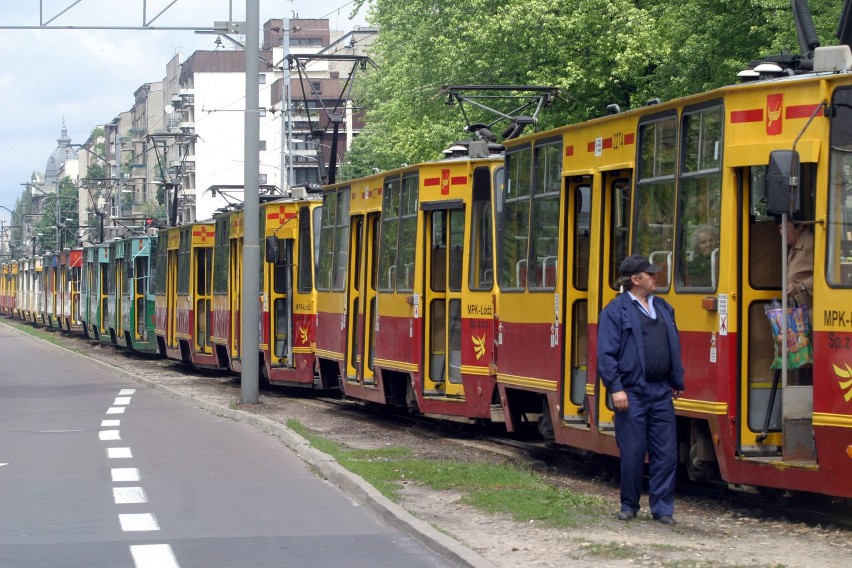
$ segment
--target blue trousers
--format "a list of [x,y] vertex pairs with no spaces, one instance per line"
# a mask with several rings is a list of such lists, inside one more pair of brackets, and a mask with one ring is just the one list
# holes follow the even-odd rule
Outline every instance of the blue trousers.
[[643,383],[626,391],[628,398],[628,411],[616,412],[614,419],[616,438],[621,456],[621,511],[639,511],[645,455],[649,456],[649,499],[651,512],[655,517],[673,515],[677,452],[676,425],[671,386],[666,382]]

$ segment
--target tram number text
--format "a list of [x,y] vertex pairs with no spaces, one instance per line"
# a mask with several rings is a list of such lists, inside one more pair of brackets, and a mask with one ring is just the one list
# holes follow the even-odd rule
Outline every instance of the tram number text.
[[852,326],[852,313],[839,310],[826,310],[824,313],[824,325],[831,327],[848,327]]
[[829,333],[828,338],[828,343],[829,349],[836,351],[844,350],[848,350],[852,349],[852,337],[848,336],[841,337],[833,333]]
[[467,307],[468,316],[491,316],[493,309],[492,305],[479,305],[469,304]]

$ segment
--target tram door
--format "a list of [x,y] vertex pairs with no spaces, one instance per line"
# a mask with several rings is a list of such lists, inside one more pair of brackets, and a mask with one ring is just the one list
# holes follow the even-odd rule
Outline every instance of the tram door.
[[[136,328],[134,334],[136,338],[143,340],[147,340],[146,326],[148,320],[147,305],[149,260],[153,257],[153,251],[149,251],[148,255],[139,254],[135,257],[134,262],[135,267],[132,285],[132,296],[135,309],[135,322]],[[149,244],[145,246],[153,247],[153,245]]]
[[441,203],[442,209],[427,210],[425,217],[425,235],[427,256],[426,265],[426,281],[424,302],[427,356],[425,360],[424,394],[442,394],[448,397],[464,397],[461,374],[462,328],[463,255],[465,228],[465,211],[463,201],[449,204]]
[[272,269],[272,285],[270,323],[272,331],[274,363],[292,365],[292,344],[293,280],[293,239],[284,239],[278,238],[278,255]]
[[[813,378],[810,370],[788,370],[786,385],[780,371],[771,370],[774,354],[774,343],[765,310],[771,300],[780,298],[784,289],[781,278],[782,241],[777,222],[766,211],[764,182],[767,168],[760,166],[740,170],[744,188],[741,225],[743,244],[740,269],[742,273],[739,307],[742,311],[740,333],[744,340],[739,342],[744,351],[741,355],[740,410],[747,414],[738,421],[740,428],[740,452],[747,456],[775,456],[779,447],[783,448],[781,454],[784,460],[814,460],[812,419],[813,405]],[[815,169],[807,164],[802,164],[801,179],[802,195],[811,195],[814,183]]]
[[172,241],[177,241],[178,231],[171,231],[169,235],[169,249],[167,253],[167,278],[166,287],[167,309],[167,332],[166,343],[169,348],[177,348],[176,332],[177,312],[178,270],[179,249],[176,247],[172,248]]
[[[601,209],[604,213],[599,219],[604,225],[594,230],[594,234],[600,236],[600,253],[594,255],[600,264],[594,274],[597,280],[592,287],[597,290],[597,305],[593,306],[597,314],[618,294],[620,273],[619,267],[624,258],[628,255],[631,200],[631,172],[623,171],[602,172],[599,200],[603,203]],[[595,378],[595,385],[598,430],[614,430],[614,411],[611,401],[611,395],[606,390],[601,381]]]
[[231,230],[229,262],[229,287],[231,292],[229,296],[229,305],[231,337],[231,343],[230,348],[232,357],[239,357],[240,351],[242,292],[242,255],[243,237],[236,234],[237,229],[241,227],[241,219],[231,224]]
[[210,324],[211,319],[213,282],[213,247],[195,247],[194,251],[195,259],[194,265],[195,269],[195,326],[196,347],[197,352],[207,354],[212,353],[212,346]]
[[578,176],[566,180],[566,208],[567,230],[563,232],[563,256],[566,260],[566,288],[563,322],[564,322],[565,369],[562,374],[565,383],[563,387],[562,419],[569,425],[588,426],[590,414],[586,402],[586,392],[588,360],[588,314],[591,232],[590,222],[591,176]]
[[348,352],[347,373],[362,385],[374,385],[375,326],[377,299],[377,276],[379,241],[379,213],[371,213],[366,215],[354,216],[350,218],[351,250],[350,280],[347,306]]

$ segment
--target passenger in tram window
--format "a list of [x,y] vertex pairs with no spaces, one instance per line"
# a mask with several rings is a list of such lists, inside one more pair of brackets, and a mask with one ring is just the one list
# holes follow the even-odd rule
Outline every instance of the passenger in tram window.
[[636,518],[642,489],[645,454],[649,456],[649,499],[651,512],[655,520],[667,525],[677,524],[673,518],[677,449],[676,422],[673,401],[684,393],[684,374],[674,310],[663,298],[651,295],[657,286],[657,273],[661,269],[640,255],[630,255],[620,265],[621,283],[625,291],[610,302],[601,313],[599,320],[597,354],[599,375],[611,396],[615,412],[614,420],[616,439],[621,457],[621,506],[616,518],[626,521]]
[[[687,285],[694,287],[710,287],[714,285],[713,271],[718,271],[718,258],[719,236],[717,227],[709,224],[698,225],[695,231],[695,250],[692,258],[687,264]],[[714,250],[716,255],[715,266],[713,260]]]
[[[786,294],[800,305],[812,306],[813,280],[813,266],[814,236],[808,225],[804,224],[805,218],[801,211],[797,211],[788,218],[786,237],[788,248]],[[781,230],[780,217],[778,217],[779,231]]]

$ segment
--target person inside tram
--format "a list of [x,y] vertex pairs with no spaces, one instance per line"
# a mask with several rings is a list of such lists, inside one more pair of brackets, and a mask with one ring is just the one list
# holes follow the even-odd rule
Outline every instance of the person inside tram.
[[[695,250],[692,258],[687,264],[688,285],[696,287],[708,287],[713,286],[713,269],[712,256],[719,246],[719,233],[717,227],[709,224],[704,224],[697,227],[695,231]],[[717,271],[719,267],[715,267]]]
[[[805,219],[803,212],[797,211],[788,218],[786,230],[786,238],[788,249],[787,259],[788,263],[787,272],[786,293],[790,301],[795,300],[796,304],[810,306],[812,302],[813,286],[813,266],[814,236],[808,225],[804,223]],[[778,216],[779,231],[783,229]]]

